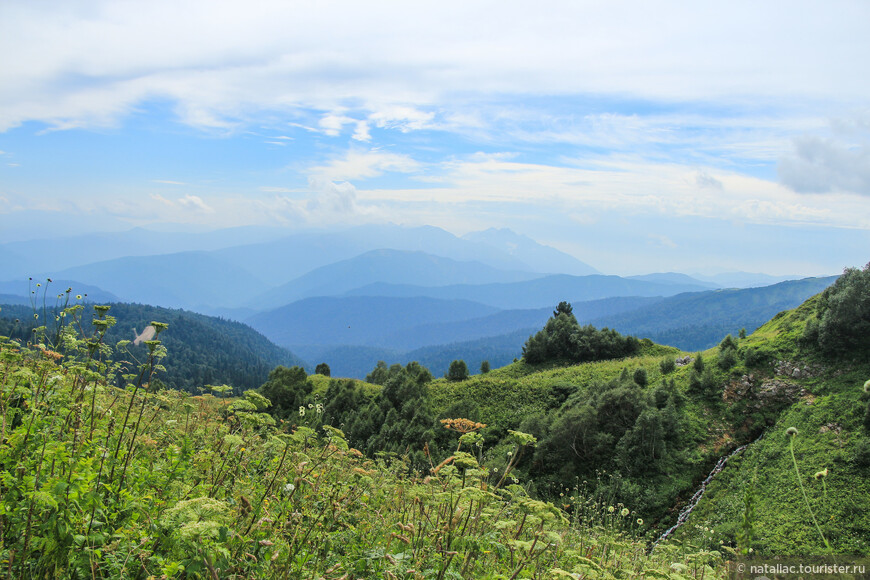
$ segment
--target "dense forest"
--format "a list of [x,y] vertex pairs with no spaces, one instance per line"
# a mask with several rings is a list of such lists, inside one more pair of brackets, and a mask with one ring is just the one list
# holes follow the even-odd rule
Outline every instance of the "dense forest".
[[[152,321],[161,321],[172,326],[172,332],[165,335],[163,341],[170,353],[163,362],[165,369],[156,379],[170,387],[197,394],[206,385],[231,385],[237,395],[245,390],[260,387],[271,369],[278,365],[304,365],[301,360],[285,349],[277,346],[245,324],[177,309],[170,309],[138,304],[114,303],[110,305],[110,315],[117,322],[108,329],[104,338],[106,344],[114,345],[123,340],[131,341],[125,347],[124,356],[132,361],[145,359],[148,350],[142,342],[134,343],[135,339],[147,330]],[[34,306],[4,305],[0,311],[0,336],[27,341],[31,339],[36,329],[44,326],[51,340],[57,341],[64,323],[62,304],[55,304],[53,300],[49,305],[38,304]],[[92,314],[88,314],[81,322],[80,334],[92,332]],[[74,297],[69,297],[72,303],[77,302]]]

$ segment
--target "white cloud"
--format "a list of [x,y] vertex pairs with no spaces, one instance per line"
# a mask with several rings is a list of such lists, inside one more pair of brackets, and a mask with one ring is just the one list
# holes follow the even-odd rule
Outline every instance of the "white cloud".
[[663,235],[655,234],[647,234],[648,240],[655,245],[662,247],[671,248],[676,248],[679,246],[667,236]]
[[207,204],[198,196],[187,194],[183,197],[178,199],[178,204],[182,207],[208,213],[213,213],[214,209]]
[[[536,205],[580,219],[593,220],[599,212],[616,211],[626,215],[661,215],[732,220],[737,223],[829,226],[847,228],[870,228],[870,217],[857,199],[843,196],[800,195],[776,183],[721,170],[650,162],[636,159],[615,157],[581,167],[563,167],[519,162],[507,156],[477,155],[467,159],[443,164],[439,176],[427,178],[428,188],[359,190],[358,198],[374,203],[433,203],[458,206],[471,203],[500,204],[508,206]],[[719,185],[699,184],[699,175],[705,175]]]
[[724,187],[722,182],[706,172],[699,172],[696,176],[695,180],[698,187],[705,188],[709,188],[713,189],[722,190]]
[[368,123],[364,121],[358,121],[356,124],[356,128],[354,133],[352,137],[355,140],[362,142],[367,142],[371,141],[371,135],[370,135]]
[[258,188],[261,192],[272,193],[289,193],[293,191],[292,189],[284,187],[266,186],[262,186]]
[[175,203],[168,199],[158,194],[151,193],[150,198],[159,203],[165,206],[174,207]]
[[[211,207],[199,196],[188,194],[173,201],[156,193],[152,193],[149,197],[160,205],[168,208],[188,210],[205,213],[214,213],[215,210]],[[132,208],[130,211],[131,215],[135,215],[137,204],[131,201],[114,200],[116,215],[124,215],[128,208]]]
[[420,164],[407,155],[386,152],[377,150],[363,151],[351,149],[342,157],[334,159],[326,165],[316,166],[309,169],[309,175],[320,181],[352,181],[380,176],[387,172],[412,173],[420,169]]
[[323,131],[326,134],[330,136],[338,136],[342,131],[345,125],[357,123],[357,120],[343,115],[326,114],[319,120],[318,125]]
[[397,129],[403,132],[408,132],[428,128],[432,126],[432,121],[435,117],[435,113],[421,111],[412,107],[394,105],[382,109],[369,115],[369,119],[375,123],[377,127],[384,128]]
[[669,100],[779,101],[805,97],[838,102],[861,102],[870,97],[870,77],[855,72],[854,62],[868,52],[865,24],[870,18],[870,4],[843,0],[824,3],[768,4],[742,0],[726,3],[643,2],[597,3],[550,0],[532,12],[524,1],[397,3],[385,0],[362,3],[350,0],[299,6],[276,0],[242,4],[204,0],[153,0],[149,2],[86,1],[73,3],[20,2],[6,5],[0,27],[0,52],[13,55],[0,70],[0,130],[40,119],[61,128],[114,124],[148,98],[177,103],[177,113],[185,122],[210,129],[231,130],[260,111],[309,109],[333,112],[350,100],[361,103],[376,125],[407,131],[429,126],[433,108],[448,110],[456,95],[483,94],[541,95],[598,94]]
[[849,192],[870,197],[870,139],[863,145],[850,146],[846,143],[814,136],[806,136],[794,140],[794,153],[780,161],[778,168],[780,178],[783,183],[797,192],[805,193]]

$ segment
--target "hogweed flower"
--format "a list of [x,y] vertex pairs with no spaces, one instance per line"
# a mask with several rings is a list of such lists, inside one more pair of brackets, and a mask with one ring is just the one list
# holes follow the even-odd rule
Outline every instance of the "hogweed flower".
[[440,421],[446,429],[455,431],[464,434],[480,430],[486,427],[486,424],[476,422],[463,418],[457,418],[455,419],[443,419]]

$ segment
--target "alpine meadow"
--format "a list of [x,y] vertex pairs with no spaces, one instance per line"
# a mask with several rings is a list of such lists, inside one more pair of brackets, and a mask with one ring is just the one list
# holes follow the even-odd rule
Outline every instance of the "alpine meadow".
[[113,0],[0,2],[0,138],[0,578],[12,580],[594,580],[777,580],[870,578],[870,71],[870,4],[856,0],[707,3],[567,0],[481,2]]

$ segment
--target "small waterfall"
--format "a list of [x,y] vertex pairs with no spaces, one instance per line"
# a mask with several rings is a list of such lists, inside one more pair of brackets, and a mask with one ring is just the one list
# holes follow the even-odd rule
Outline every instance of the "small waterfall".
[[700,486],[688,502],[679,513],[676,523],[662,534],[652,545],[650,549],[651,554],[657,545],[664,540],[686,521],[693,510],[699,502],[705,491],[707,486],[717,474],[723,470],[729,459],[745,450],[749,444],[746,444],[739,447],[727,455],[720,458],[713,469],[703,481]]

